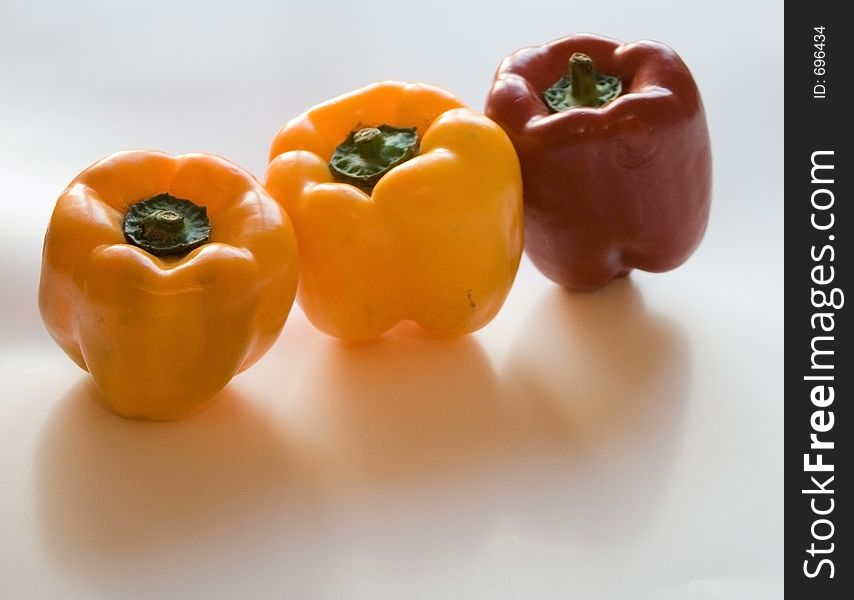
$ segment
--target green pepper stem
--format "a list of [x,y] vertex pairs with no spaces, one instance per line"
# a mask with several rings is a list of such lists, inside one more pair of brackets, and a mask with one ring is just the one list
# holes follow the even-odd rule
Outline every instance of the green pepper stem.
[[598,96],[596,81],[596,74],[594,68],[593,60],[587,55],[576,51],[571,57],[569,61],[569,69],[571,76],[572,84],[568,92],[576,101],[579,106],[597,106]]
[[399,128],[383,124],[373,127],[361,127],[351,132],[343,142],[337,146],[329,163],[329,167],[335,180],[353,185],[369,192],[386,172],[416,155],[418,150],[417,128]]
[[377,156],[385,144],[385,140],[381,130],[375,127],[367,127],[356,132],[353,139],[360,155],[367,158]]
[[183,216],[172,210],[155,210],[141,220],[141,228],[143,236],[147,239],[154,242],[162,242],[173,238],[180,234],[184,226],[184,220]]
[[179,213],[169,210],[158,210],[147,219],[154,222],[159,226],[170,231],[178,231],[183,227],[184,217]]

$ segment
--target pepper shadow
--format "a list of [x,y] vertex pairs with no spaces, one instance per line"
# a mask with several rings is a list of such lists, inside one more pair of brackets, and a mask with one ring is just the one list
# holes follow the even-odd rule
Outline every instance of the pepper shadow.
[[502,383],[508,393],[508,410],[515,414],[516,434],[520,445],[540,448],[534,453],[536,466],[522,471],[523,485],[517,481],[505,496],[512,512],[530,526],[550,535],[584,536],[590,542],[608,544],[618,539],[630,539],[652,525],[665,497],[669,472],[678,453],[681,418],[690,393],[691,350],[684,330],[676,321],[648,310],[636,284],[624,277],[595,292],[579,294],[556,288],[547,292],[529,316],[503,370]]
[[285,507],[303,504],[309,486],[297,480],[284,438],[265,415],[232,384],[218,395],[210,407],[186,420],[173,423],[152,423],[122,419],[102,408],[96,401],[97,390],[88,376],[72,388],[60,402],[42,432],[36,459],[36,485],[44,547],[60,566],[89,575],[100,573],[100,581],[114,569],[158,555],[182,557],[204,554],[203,548],[238,535],[241,528],[251,528]]
[[338,487],[380,486],[385,485],[395,487],[469,474],[481,464],[500,460],[506,441],[502,399],[496,373],[477,340],[471,336],[447,339],[431,337],[404,323],[375,343],[358,345],[345,344],[324,336],[307,356],[298,391],[300,397],[305,398],[298,430],[289,432],[316,460],[322,478]]
[[491,471],[503,464],[507,452],[512,452],[497,375],[475,336],[446,339],[427,336],[410,324],[401,324],[374,344],[348,345],[324,336],[310,346],[297,390],[302,401],[298,417],[289,419],[288,436],[313,463],[308,467],[326,502],[324,521],[334,527],[338,539],[358,552],[387,563],[397,573],[438,567],[459,569],[460,548],[472,548],[463,555],[477,556],[475,549],[485,538],[495,517],[494,503],[482,503],[479,490]]

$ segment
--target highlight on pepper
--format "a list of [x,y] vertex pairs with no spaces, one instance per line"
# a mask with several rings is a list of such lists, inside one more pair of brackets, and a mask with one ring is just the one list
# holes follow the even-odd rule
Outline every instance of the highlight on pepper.
[[550,279],[570,289],[588,290],[597,288],[635,269],[656,272],[671,270],[685,262],[697,248],[707,227],[711,197],[712,165],[709,135],[701,95],[687,66],[672,49],[658,42],[644,41],[628,43],[590,34],[578,34],[515,52],[501,62],[488,96],[485,113],[504,128],[518,152],[524,184],[526,251],[533,264]]
[[412,320],[433,334],[454,335],[475,331],[490,321],[501,307],[515,277],[523,245],[521,176],[515,151],[505,132],[490,119],[466,107],[458,98],[437,87],[420,83],[380,82],[318,105],[284,125],[273,140],[265,185],[269,193],[286,209],[294,224],[302,258],[298,301],[310,321],[320,330],[348,341],[376,338],[402,320]]
[[90,166],[73,180],[58,199],[45,237],[38,302],[46,327],[58,344],[80,367],[90,372],[104,404],[122,416],[152,420],[176,420],[198,411],[238,373],[252,365],[269,349],[284,325],[295,296],[298,272],[296,238],[288,217],[250,174],[222,158],[203,154],[175,156],[153,151],[118,152]]

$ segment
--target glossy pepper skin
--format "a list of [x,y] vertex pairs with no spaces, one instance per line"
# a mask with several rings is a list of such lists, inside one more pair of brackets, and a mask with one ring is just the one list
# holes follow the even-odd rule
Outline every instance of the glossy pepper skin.
[[[459,99],[436,87],[415,83],[382,82],[360,89],[315,107],[287,123],[273,139],[266,182],[267,190],[288,211],[296,230],[301,256],[301,271],[298,299],[306,315],[319,330],[346,340],[366,340],[380,335],[398,322],[411,319],[433,334],[453,335],[471,332],[488,323],[500,308],[516,275],[523,244],[521,178],[516,154],[506,134],[493,121],[465,107]],[[369,193],[349,184],[334,181],[328,164],[336,146],[356,128],[382,124],[401,128],[416,127],[420,141],[419,155],[389,170]]]
[[[83,171],[59,197],[45,238],[39,296],[42,317],[52,337],[80,367],[90,372],[106,406],[123,416],[153,420],[177,420],[194,412],[226,385],[234,375],[250,366],[270,347],[282,329],[295,295],[298,273],[296,239],[288,217],[250,174],[221,158],[202,154],[175,156],[153,151],[129,151],[111,155]],[[166,192],[206,207],[211,226],[211,241],[179,257],[157,257],[125,240],[122,223],[130,204]]]
[[[486,114],[505,128],[517,151],[522,167],[525,201],[526,251],[534,264],[550,279],[568,288],[583,290],[597,288],[635,268],[655,272],[670,270],[683,263],[695,251],[706,229],[710,202],[712,169],[709,137],[702,100],[689,70],[673,50],[659,43],[644,41],[626,44],[594,35],[574,35],[542,46],[522,49],[505,59],[499,67],[486,104]],[[576,52],[591,56],[598,72],[620,77],[623,92],[614,101],[597,108],[575,108],[551,114],[541,94],[567,71],[568,60]]]

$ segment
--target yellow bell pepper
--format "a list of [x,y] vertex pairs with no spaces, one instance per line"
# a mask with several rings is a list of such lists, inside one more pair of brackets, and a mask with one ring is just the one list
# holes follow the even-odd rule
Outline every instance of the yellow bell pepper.
[[523,245],[521,176],[517,156],[506,134],[490,119],[465,107],[460,100],[440,88],[418,83],[380,82],[324,103],[286,123],[273,140],[265,186],[287,211],[294,224],[300,249],[301,269],[298,300],[309,320],[324,332],[350,341],[376,337],[403,320],[413,320],[433,334],[453,335],[471,332],[487,324],[501,307],[515,277]]
[[83,171],[59,197],[45,238],[39,296],[42,317],[53,338],[79,366],[90,372],[106,406],[123,416],[155,420],[178,420],[197,410],[229,382],[234,375],[250,366],[267,351],[280,333],[295,297],[298,270],[296,240],[289,218],[250,174],[221,158],[202,154],[172,156],[151,150],[114,153]]

